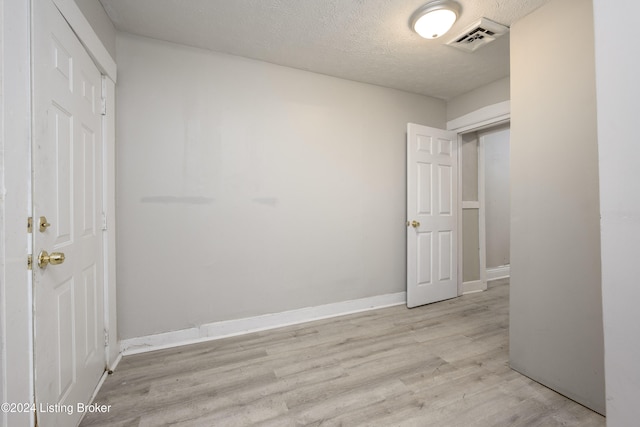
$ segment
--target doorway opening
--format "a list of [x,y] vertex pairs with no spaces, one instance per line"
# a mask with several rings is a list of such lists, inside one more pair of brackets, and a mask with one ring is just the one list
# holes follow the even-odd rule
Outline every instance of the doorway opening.
[[509,123],[503,123],[486,128],[469,130],[459,135],[460,145],[461,211],[460,217],[461,243],[461,294],[486,290],[489,281],[510,277],[510,208],[509,185],[509,153],[510,131]]

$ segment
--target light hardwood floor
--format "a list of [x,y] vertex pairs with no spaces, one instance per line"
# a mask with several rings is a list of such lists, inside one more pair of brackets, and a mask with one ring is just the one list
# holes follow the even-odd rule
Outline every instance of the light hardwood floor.
[[412,309],[398,306],[231,338],[125,357],[100,390],[95,403],[112,405],[108,414],[87,414],[81,426],[360,426],[581,426],[605,426],[605,418],[510,369],[508,365],[508,281],[495,281],[488,291]]

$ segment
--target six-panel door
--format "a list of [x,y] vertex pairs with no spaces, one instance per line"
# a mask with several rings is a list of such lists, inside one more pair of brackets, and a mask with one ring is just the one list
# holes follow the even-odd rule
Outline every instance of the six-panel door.
[[[102,155],[103,149],[101,103],[101,75],[85,50],[51,0],[36,0],[34,4],[33,47],[34,122],[32,151],[34,224],[33,231],[34,352],[35,392],[38,422],[42,426],[76,425],[81,415],[77,410],[77,403],[87,403],[96,387],[105,368],[104,335],[104,302],[103,246],[101,224],[102,210]],[[38,255],[43,252],[64,254],[64,263],[38,266]],[[47,226],[41,231],[40,216],[46,217]]]
[[450,298],[457,296],[457,209],[456,205],[458,188],[457,177],[457,133],[408,123],[407,155],[407,306],[413,307]]

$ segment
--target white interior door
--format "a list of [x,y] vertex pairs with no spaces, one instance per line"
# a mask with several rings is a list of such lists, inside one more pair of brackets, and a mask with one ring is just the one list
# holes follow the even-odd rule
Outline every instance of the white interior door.
[[407,133],[407,304],[408,308],[456,297],[457,295],[457,253],[457,201],[458,193],[457,136],[455,132],[447,131],[409,123]]
[[[36,407],[39,426],[75,426],[82,414],[77,412],[77,404],[88,402],[105,369],[104,318],[104,265],[101,224],[102,212],[102,160],[103,146],[101,104],[101,75],[85,50],[51,0],[33,0],[33,144],[32,149],[33,219],[34,362]],[[48,265],[39,265],[43,251],[53,254]]]

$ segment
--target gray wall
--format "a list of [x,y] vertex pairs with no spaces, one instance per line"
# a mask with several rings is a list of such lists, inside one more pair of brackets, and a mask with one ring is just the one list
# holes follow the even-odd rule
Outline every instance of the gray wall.
[[638,259],[640,252],[640,175],[638,165],[640,154],[636,128],[640,106],[640,86],[637,79],[640,74],[640,58],[635,52],[620,48],[620,40],[633,40],[636,33],[636,22],[640,12],[640,2],[629,0],[618,1],[614,9],[608,0],[594,0],[595,18],[596,77],[598,106],[598,122],[602,254],[602,283],[604,318],[607,403],[607,426],[612,427],[636,426],[640,417],[640,371],[637,366],[640,359],[640,312],[637,305],[640,300],[640,287],[638,281],[640,266]]
[[480,276],[479,239],[479,209],[463,209],[462,214],[462,222],[463,232],[462,236],[463,252],[463,282],[468,282],[480,280]]
[[98,0],[74,0],[83,14],[92,27],[112,58],[116,59],[116,32],[115,28],[101,4]]
[[593,18],[591,2],[582,0],[554,0],[511,26],[511,180],[512,184],[511,257],[510,359],[512,367],[530,377],[599,412],[604,412],[605,404],[601,285],[597,131],[596,123],[595,68],[593,45]]
[[462,201],[479,201],[478,186],[478,136],[476,132],[462,134],[462,145],[461,152],[462,160],[461,164],[462,170]]
[[509,157],[510,131],[507,127],[489,131],[481,135],[484,142],[483,146],[485,169],[484,177],[485,185],[485,222],[486,244],[486,269],[509,265],[510,261],[510,181],[509,176],[510,166]]
[[451,120],[472,112],[486,106],[510,100],[510,78],[506,77],[464,94],[458,96],[452,99],[447,102],[447,111],[446,116],[447,120]]
[[118,205],[118,320],[121,339],[187,328],[196,325],[403,291],[406,285],[405,222],[406,126],[408,121],[443,128],[445,124],[445,104],[441,100],[134,36],[118,34],[117,50],[119,73],[117,100]]

